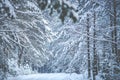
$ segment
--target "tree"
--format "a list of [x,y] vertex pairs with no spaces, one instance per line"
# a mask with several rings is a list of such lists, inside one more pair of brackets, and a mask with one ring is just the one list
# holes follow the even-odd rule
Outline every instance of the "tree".
[[45,10],[47,7],[50,11],[49,15],[50,14],[51,16],[54,12],[55,10],[59,15],[59,17],[63,23],[64,21],[66,16],[72,19],[74,23],[75,22],[77,21],[77,17],[79,17],[73,14],[75,13],[77,9],[76,9],[72,6],[69,4],[68,5],[69,1],[63,0],[37,0],[37,2],[41,10]]
[[98,73],[98,68],[97,70],[98,66],[98,59],[97,55],[96,51],[97,53],[96,48],[96,39],[95,41],[96,35],[96,13],[95,10],[93,15],[94,19],[93,26],[94,26],[93,31],[93,80],[96,80],[96,77],[95,77]]
[[88,77],[90,80],[91,76],[91,64],[90,51],[90,43],[89,36],[90,32],[89,34],[90,23],[89,18],[89,14],[87,14],[87,48],[88,60]]
[[[0,69],[0,78],[5,78],[1,80],[3,80],[6,78],[4,77],[8,75],[6,74],[16,75],[21,73],[24,74],[24,70],[22,70],[22,68],[25,69],[25,66],[29,66],[29,69],[31,69],[33,63],[36,67],[42,66],[42,64],[48,60],[48,56],[50,56],[52,55],[47,52],[48,47],[47,46],[51,40],[50,35],[51,34],[50,30],[47,25],[47,22],[43,17],[40,12],[40,10],[37,6],[34,1],[29,0],[25,1],[17,0],[10,0],[12,1],[6,0],[0,0],[0,39],[0,51],[1,51],[0,55],[2,58],[0,65],[1,66]],[[4,76],[1,77],[1,74],[2,75]],[[44,55],[49,54],[46,56]],[[49,37],[48,35],[49,33]],[[16,67],[13,67],[14,66]]]

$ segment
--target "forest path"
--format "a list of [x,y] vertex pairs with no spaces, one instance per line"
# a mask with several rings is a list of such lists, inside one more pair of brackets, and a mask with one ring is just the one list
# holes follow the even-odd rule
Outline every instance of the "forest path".
[[73,74],[61,73],[44,73],[42,74],[34,74],[26,75],[22,75],[15,77],[9,77],[8,80],[86,80],[84,75],[80,74],[72,73]]

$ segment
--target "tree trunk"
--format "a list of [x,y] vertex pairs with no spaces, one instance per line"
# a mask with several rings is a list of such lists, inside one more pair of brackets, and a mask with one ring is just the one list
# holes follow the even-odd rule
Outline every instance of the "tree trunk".
[[21,61],[23,54],[23,47],[19,47],[20,51],[18,55],[18,65],[20,68]]
[[89,37],[89,26],[90,28],[89,21],[89,14],[87,14],[87,48],[88,60],[88,79],[90,79],[91,75],[91,70],[90,57],[90,45],[88,44],[90,44],[89,40],[90,42]]
[[93,32],[94,30],[93,37],[93,80],[96,80],[95,76],[98,74],[98,68],[97,70],[98,66],[98,63],[96,49],[96,39],[95,41],[96,35],[96,29],[95,31],[96,23],[96,14],[95,11],[93,17],[94,15],[94,21],[93,22],[94,26],[93,30],[94,28]]
[[116,55],[116,60],[119,64],[119,55],[117,51],[118,50],[117,45],[117,30],[116,26],[117,22],[116,19],[117,21],[116,17],[117,19],[116,13],[117,15],[116,8],[116,0],[114,0],[113,4],[114,12],[114,16],[113,21],[114,19],[114,25],[113,23],[114,27],[113,36],[115,44],[114,45],[114,52]]

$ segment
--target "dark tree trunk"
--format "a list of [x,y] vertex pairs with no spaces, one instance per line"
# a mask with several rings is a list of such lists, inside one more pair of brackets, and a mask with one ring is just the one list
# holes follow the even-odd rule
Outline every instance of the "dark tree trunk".
[[117,4],[116,6],[116,0],[114,0],[113,3],[114,15],[113,20],[115,21],[113,23],[114,27],[113,36],[115,44],[114,45],[114,52],[116,55],[116,61],[119,63],[120,60],[119,57],[117,45],[117,27],[116,29],[117,22],[117,18],[116,14],[117,14],[116,8]]
[[93,37],[93,80],[96,80],[95,76],[98,74],[98,68],[97,70],[98,66],[98,62],[97,57],[98,59],[96,51],[96,39],[95,41],[96,35],[96,28],[95,30],[96,26],[96,14],[95,11],[93,17],[94,15],[94,21],[93,22],[94,26],[93,30],[94,28],[93,32],[94,30]]
[[89,40],[90,42],[89,37],[89,26],[90,28],[89,21],[90,23],[89,18],[89,14],[87,14],[87,48],[88,60],[88,80],[91,76],[91,66],[90,62],[91,64],[90,59],[90,43]]

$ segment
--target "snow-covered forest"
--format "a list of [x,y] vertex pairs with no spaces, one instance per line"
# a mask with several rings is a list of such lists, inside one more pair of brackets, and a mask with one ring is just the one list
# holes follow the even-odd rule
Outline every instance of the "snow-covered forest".
[[120,0],[0,0],[0,80],[120,80]]

